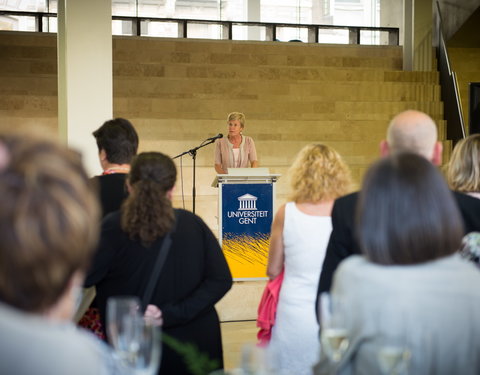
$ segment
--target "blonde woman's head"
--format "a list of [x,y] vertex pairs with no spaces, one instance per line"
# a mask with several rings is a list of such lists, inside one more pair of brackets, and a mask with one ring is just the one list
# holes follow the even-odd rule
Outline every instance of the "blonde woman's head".
[[447,166],[447,172],[446,174],[448,183],[451,189],[462,192],[480,192],[480,134],[475,134],[459,141],[454,148],[451,158]]
[[290,196],[290,200],[300,203],[305,202],[320,202],[334,199],[347,193],[351,186],[351,179],[349,169],[340,156],[333,148],[322,144],[312,144],[304,147],[299,153],[289,171],[292,191]]
[[227,117],[227,124],[228,124],[233,121],[239,121],[240,125],[242,129],[245,127],[245,116],[243,113],[237,112],[231,112]]

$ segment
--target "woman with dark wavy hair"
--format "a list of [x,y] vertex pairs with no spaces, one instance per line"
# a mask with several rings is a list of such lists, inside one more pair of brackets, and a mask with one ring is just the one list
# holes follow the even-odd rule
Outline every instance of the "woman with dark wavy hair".
[[[217,241],[205,223],[197,216],[190,212],[172,208],[171,197],[176,178],[176,169],[172,160],[166,155],[156,152],[140,153],[132,162],[127,184],[130,193],[121,210],[107,215],[103,221],[99,248],[86,282],[87,286],[96,285],[101,317],[105,319],[107,299],[112,296],[131,295],[143,298],[156,258],[166,234],[171,231],[172,243],[146,313],[163,319],[163,331],[172,337],[183,342],[194,344],[199,350],[218,362],[218,369],[223,367],[221,338],[219,321],[214,305],[230,289],[232,281],[230,271]],[[163,346],[160,374],[190,374],[182,358],[168,347]]]

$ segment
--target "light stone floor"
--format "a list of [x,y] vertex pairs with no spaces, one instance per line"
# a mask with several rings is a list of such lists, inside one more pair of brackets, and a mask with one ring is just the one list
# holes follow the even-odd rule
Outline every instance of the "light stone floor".
[[256,326],[256,321],[252,320],[247,321],[229,322],[222,322],[221,326],[224,357],[224,365],[225,369],[232,369],[238,367],[240,363],[241,354],[243,346],[247,344],[256,344],[256,336],[258,329]]

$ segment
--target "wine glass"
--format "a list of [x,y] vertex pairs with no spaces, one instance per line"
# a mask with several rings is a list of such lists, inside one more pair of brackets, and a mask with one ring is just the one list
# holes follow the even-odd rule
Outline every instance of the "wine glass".
[[337,364],[341,359],[349,347],[349,343],[348,332],[345,323],[344,309],[340,301],[333,299],[329,293],[322,293],[319,300],[320,334],[322,349],[330,360]]
[[107,303],[107,326],[108,338],[115,350],[115,352],[123,366],[130,370],[131,373],[141,375],[155,375],[159,367],[161,352],[161,335],[160,328],[156,326],[149,320],[145,320],[141,315],[140,302],[137,297],[115,297],[109,299]]
[[256,344],[248,343],[243,345],[241,355],[241,361],[240,365],[241,369],[244,374],[253,374],[264,375],[268,373],[267,359],[267,355],[266,348],[257,346]]
[[119,336],[123,335],[124,327],[124,321],[128,318],[141,317],[141,306],[139,298],[132,296],[117,296],[108,298],[107,303],[107,312],[106,321],[107,325],[106,330],[107,335],[110,342],[115,349],[115,345],[119,340]]
[[394,375],[407,374],[411,356],[411,351],[401,341],[396,338],[382,338],[380,341],[380,346],[377,352],[377,359],[380,370],[383,375]]

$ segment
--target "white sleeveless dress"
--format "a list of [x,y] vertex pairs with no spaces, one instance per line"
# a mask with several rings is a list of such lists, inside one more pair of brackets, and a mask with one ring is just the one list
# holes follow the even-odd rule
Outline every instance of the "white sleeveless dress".
[[315,306],[319,277],[332,227],[330,216],[316,216],[305,214],[299,210],[294,202],[286,203],[283,236],[285,256],[285,274],[280,293],[276,316],[276,321],[272,331],[272,336],[268,349],[269,363],[274,370],[276,374],[290,374],[295,375],[312,374],[312,367],[318,360],[320,347],[319,336],[319,327],[316,319]]

